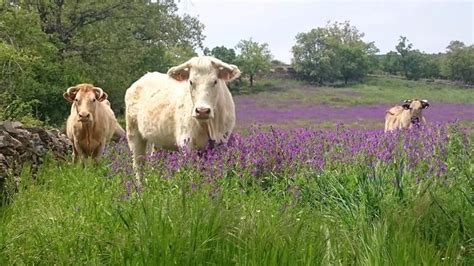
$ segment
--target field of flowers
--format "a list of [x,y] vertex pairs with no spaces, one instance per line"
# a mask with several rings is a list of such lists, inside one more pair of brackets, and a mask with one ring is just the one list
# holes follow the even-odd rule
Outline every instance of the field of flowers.
[[[265,105],[257,99],[249,98],[237,98],[237,117],[239,121],[238,128],[243,129],[255,124],[264,126],[271,125],[279,127],[292,128],[296,126],[301,127],[327,127],[332,128],[340,122],[352,127],[371,128],[383,128],[385,111],[392,106],[389,104],[379,104],[344,106],[335,106],[320,104],[312,104],[295,101],[291,102],[279,101],[274,101]],[[470,123],[474,123],[474,105],[470,104],[430,102],[432,107],[424,111],[424,115],[428,121],[435,121],[439,123],[443,123],[459,121]],[[393,106],[400,103],[393,102]]]
[[[209,148],[204,151],[174,152],[168,151],[160,151],[152,153],[147,157],[147,165],[152,176],[157,175],[165,179],[174,178],[186,169],[203,176],[206,181],[214,181],[231,176],[238,179],[260,180],[274,177],[291,178],[291,173],[299,169],[316,174],[332,169],[357,164],[361,166],[375,169],[379,167],[386,169],[395,165],[414,176],[418,181],[442,177],[447,171],[449,126],[441,124],[431,124],[425,127],[421,126],[404,131],[385,134],[379,129],[371,130],[352,128],[346,128],[341,125],[334,129],[277,129],[263,130],[255,128],[250,129],[248,135],[233,134],[226,146],[210,143]],[[107,157],[110,161],[109,176],[134,177],[127,144],[123,141],[107,151]],[[461,150],[467,151],[469,147],[469,142],[467,134],[459,134]],[[454,132],[463,132],[456,128]]]
[[[94,165],[68,165],[50,160],[34,180],[25,173],[20,187],[9,205],[0,210],[0,264],[83,264],[184,265],[208,264],[217,265],[329,265],[474,265],[474,179],[472,129],[450,118],[454,116],[465,123],[473,118],[472,102],[438,102],[425,112],[430,124],[388,134],[375,122],[370,126],[354,126],[346,117],[360,117],[361,121],[380,119],[380,111],[385,109],[384,104],[375,105],[368,100],[361,105],[329,100],[324,104],[287,99],[283,90],[273,94],[241,95],[236,97],[239,128],[227,144],[211,143],[205,151],[159,151],[148,155],[145,170],[146,183],[139,185],[135,182],[128,148],[124,142],[109,146],[102,161]],[[320,126],[324,119],[333,119],[336,126],[328,128]],[[249,126],[256,121],[263,126]]]
[[415,98],[428,99],[431,105],[424,113],[426,120],[437,123],[443,123],[459,121],[463,124],[472,126],[474,122],[474,93],[466,89],[449,90],[442,86],[434,84],[427,85],[422,82],[416,83],[409,81],[398,81],[391,79],[371,79],[367,84],[346,88],[317,87],[286,80],[278,80],[271,83],[269,91],[255,95],[240,95],[235,97],[237,118],[237,130],[244,130],[255,124],[267,127],[271,125],[275,127],[293,128],[295,127],[332,128],[341,122],[350,127],[369,128],[383,128],[385,111],[395,105],[400,105],[403,100]]

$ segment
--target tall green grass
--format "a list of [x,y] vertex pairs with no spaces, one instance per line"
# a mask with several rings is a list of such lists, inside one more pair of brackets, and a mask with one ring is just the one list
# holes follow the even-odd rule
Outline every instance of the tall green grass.
[[452,137],[449,150],[449,171],[446,177],[419,182],[404,166],[403,162],[386,167],[368,167],[364,162],[348,165],[342,163],[318,173],[303,169],[294,169],[291,175],[280,176],[270,173],[263,180],[245,179],[236,173],[208,182],[191,169],[176,173],[174,178],[166,179],[156,175],[152,169],[147,172],[148,181],[141,190],[128,195],[123,183],[124,176],[107,176],[108,161],[84,167],[57,163],[49,159],[35,180],[24,175],[18,191],[10,203],[1,208],[0,215],[0,264],[39,264],[48,265],[59,264],[204,265],[294,265],[474,265],[474,249],[474,187],[472,159],[461,155],[459,141]]

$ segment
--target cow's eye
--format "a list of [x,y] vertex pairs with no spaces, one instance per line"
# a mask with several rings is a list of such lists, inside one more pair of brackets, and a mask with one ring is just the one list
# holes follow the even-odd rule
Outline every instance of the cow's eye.
[[73,99],[77,102],[79,101],[77,98]]
[[193,82],[190,80],[189,82],[192,87],[193,83]]
[[97,100],[94,98],[93,101],[94,102]]
[[215,86],[217,84],[217,80],[215,80],[214,83]]

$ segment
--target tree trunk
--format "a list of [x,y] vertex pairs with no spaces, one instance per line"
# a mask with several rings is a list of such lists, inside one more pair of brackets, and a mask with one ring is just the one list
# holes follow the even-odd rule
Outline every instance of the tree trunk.
[[254,75],[250,75],[250,80],[249,78],[250,83],[250,87],[253,87],[254,81]]

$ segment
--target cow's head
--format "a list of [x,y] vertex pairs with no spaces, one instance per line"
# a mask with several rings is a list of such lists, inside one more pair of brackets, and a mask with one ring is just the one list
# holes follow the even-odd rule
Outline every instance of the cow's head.
[[169,69],[168,74],[172,78],[181,82],[187,82],[188,84],[193,104],[192,111],[192,116],[199,120],[203,120],[212,119],[216,110],[216,106],[219,99],[219,94],[226,89],[225,82],[233,80],[240,75],[240,71],[237,66],[225,63],[220,60],[213,57],[205,56],[200,57],[195,57],[184,63],[178,66],[173,67]]
[[410,112],[412,122],[419,122],[419,118],[420,119],[422,114],[422,110],[428,108],[429,104],[427,100],[409,99],[410,100],[405,100],[402,106],[405,110],[409,110]]
[[79,121],[85,123],[91,123],[94,121],[94,117],[95,112],[98,102],[101,102],[107,99],[108,95],[100,88],[94,86],[90,84],[80,84],[73,87],[68,88],[67,91],[63,93],[63,97],[69,102],[73,104],[74,109],[77,113]]

